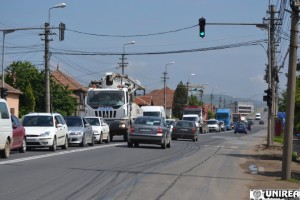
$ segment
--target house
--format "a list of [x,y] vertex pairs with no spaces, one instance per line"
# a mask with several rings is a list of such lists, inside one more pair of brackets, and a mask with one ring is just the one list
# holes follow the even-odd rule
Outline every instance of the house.
[[[154,90],[144,96],[137,96],[134,102],[138,104],[140,106],[150,105],[157,106],[164,106],[164,88],[162,89]],[[172,106],[173,102],[174,90],[169,89],[171,88],[166,87],[166,114],[167,118],[172,118]],[[150,100],[151,98],[151,102]]]
[[67,86],[69,90],[71,90],[73,93],[73,97],[75,97],[77,101],[78,105],[75,115],[79,115],[84,112],[84,97],[86,96],[88,89],[88,88],[82,85],[69,76],[64,73],[57,67],[58,68],[54,71],[51,71],[51,77],[60,84],[64,86]]
[[[21,91],[10,86],[9,84],[5,83],[4,87],[8,89],[7,91],[7,95],[6,99],[8,104],[9,105],[11,114],[16,115],[14,116],[19,117],[19,97],[22,93]],[[1,86],[0,88],[2,88],[2,79],[0,85]]]

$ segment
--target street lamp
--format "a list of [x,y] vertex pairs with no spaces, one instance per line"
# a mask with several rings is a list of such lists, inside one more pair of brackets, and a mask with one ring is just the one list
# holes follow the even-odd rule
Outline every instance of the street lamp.
[[124,69],[125,65],[124,67],[125,63],[124,64],[125,56],[125,46],[127,45],[131,45],[135,44],[135,41],[130,41],[130,42],[123,44],[122,60],[121,67],[122,65],[122,75],[124,75]]
[[49,7],[48,18],[48,22],[50,25],[50,11],[54,8],[63,8],[67,5],[64,3],[60,3],[56,5],[50,8]]
[[211,111],[213,111],[213,93],[214,89],[217,89],[219,87],[214,87],[216,88],[212,88],[211,97]]
[[[1,94],[3,94],[4,94],[5,87],[4,72],[4,53],[5,47],[4,49],[5,43],[5,36],[6,34],[14,32],[14,30],[4,30],[3,33],[3,38],[2,53],[2,83]],[[1,95],[1,97],[5,99],[6,97],[3,95],[3,96]]]
[[189,103],[189,81],[191,76],[195,76],[196,74],[193,73],[189,75],[187,83],[187,107]]
[[164,107],[166,113],[167,98],[166,87],[166,79],[169,79],[165,76],[167,76],[167,66],[170,65],[175,64],[175,62],[169,62],[171,63],[167,63],[165,66],[165,71],[163,72],[164,76],[163,78],[164,82]]
[[50,39],[48,38],[50,34],[50,14],[52,9],[55,8],[63,8],[67,5],[65,3],[61,3],[49,8],[48,15],[48,22],[45,23],[45,57],[44,55],[45,63],[45,112],[50,112],[50,64],[49,62],[50,60],[49,43]]

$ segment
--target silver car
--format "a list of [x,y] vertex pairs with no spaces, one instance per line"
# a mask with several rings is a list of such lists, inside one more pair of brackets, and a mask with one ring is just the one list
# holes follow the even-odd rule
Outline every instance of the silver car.
[[102,117],[96,117],[88,116],[90,117],[85,117],[85,118],[89,123],[92,126],[94,137],[95,142],[98,142],[100,145],[104,140],[106,144],[110,142],[110,136],[109,132],[110,132],[109,126]]
[[128,133],[128,147],[132,147],[133,146],[138,147],[140,143],[145,144],[156,144],[161,145],[162,150],[163,149],[172,147],[171,146],[171,134],[169,129],[166,124],[164,119],[161,117],[144,116],[140,116],[135,119],[135,120],[134,124],[130,127],[130,129]]
[[71,144],[77,144],[82,147],[86,147],[88,143],[91,146],[95,145],[94,144],[94,139],[93,132],[92,128],[88,122],[84,117],[76,116],[68,116],[64,118],[68,127],[68,133],[69,137],[68,143]]

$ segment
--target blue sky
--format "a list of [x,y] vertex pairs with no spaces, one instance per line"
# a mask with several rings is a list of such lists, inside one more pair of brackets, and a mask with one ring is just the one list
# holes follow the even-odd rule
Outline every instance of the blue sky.
[[[141,35],[172,31],[197,25],[200,17],[206,18],[206,23],[262,23],[262,19],[267,16],[266,12],[268,8],[269,0],[252,0],[248,1],[234,0],[150,0],[112,0],[108,1],[92,0],[61,1],[53,0],[42,1],[38,0],[19,1],[15,0],[1,0],[0,13],[0,29],[31,27],[43,27],[44,23],[48,21],[49,8],[61,2],[66,3],[66,8],[51,9],[51,26],[57,26],[61,22],[66,23],[65,41],[59,41],[57,29],[50,46],[53,53],[51,57],[51,69],[54,70],[58,66],[64,72],[86,86],[92,80],[99,80],[107,71],[122,72],[118,65],[120,56],[99,55],[95,56],[69,55],[54,54],[63,51],[68,52],[72,51],[112,53],[122,53],[123,45],[128,42],[134,40],[135,44],[125,46],[125,53],[163,52],[215,47],[252,41],[267,39],[267,32],[259,29],[254,26],[232,26],[206,25],[206,38],[199,38],[199,26],[184,30],[160,35],[137,37],[108,37],[83,34],[74,31],[100,35],[121,36]],[[260,45],[189,53],[154,55],[126,55],[128,65],[125,69],[125,74],[140,80],[148,92],[154,89],[164,88],[161,77],[167,63],[174,62],[176,63],[167,67],[168,75],[167,85],[173,90],[181,80],[185,83],[190,80],[191,84],[201,84],[208,83],[205,90],[206,93],[224,93],[234,97],[257,98],[262,101],[263,91],[268,86],[263,79],[265,66],[267,62],[266,44],[262,43]],[[44,43],[39,35],[43,30],[31,30],[27,31],[18,31],[5,35],[5,66],[16,60],[29,61],[43,69],[43,57]],[[286,80],[284,74],[287,69],[286,65],[280,77],[281,90],[285,88]],[[276,5],[279,1],[273,0],[272,3]],[[190,76],[193,72],[196,76]]]

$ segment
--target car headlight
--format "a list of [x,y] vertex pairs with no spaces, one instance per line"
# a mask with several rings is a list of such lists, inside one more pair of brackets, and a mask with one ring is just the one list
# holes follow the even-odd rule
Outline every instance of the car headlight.
[[94,130],[93,132],[94,134],[98,134],[100,132],[98,130]]
[[41,137],[45,137],[50,135],[50,131],[46,131],[48,132],[44,132],[39,135]]
[[119,124],[120,129],[121,128],[125,128],[127,126],[124,124]]

